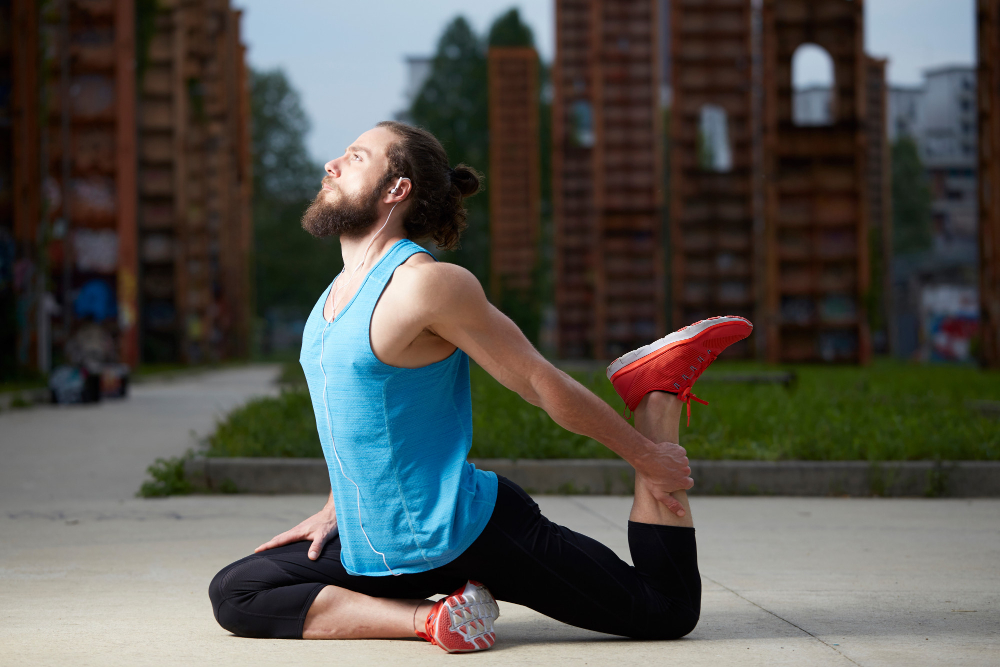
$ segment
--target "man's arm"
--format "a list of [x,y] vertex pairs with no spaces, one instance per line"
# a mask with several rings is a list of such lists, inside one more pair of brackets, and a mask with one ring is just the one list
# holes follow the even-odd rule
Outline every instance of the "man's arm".
[[555,422],[568,430],[593,438],[617,453],[652,483],[656,498],[675,512],[681,507],[668,493],[693,487],[686,453],[677,443],[653,443],[633,428],[604,401],[542,357],[512,321],[488,302],[479,283],[471,273],[458,266],[442,262],[423,265],[420,278],[414,282],[414,297],[426,316],[426,328],[462,349],[496,379],[531,403],[544,409]]

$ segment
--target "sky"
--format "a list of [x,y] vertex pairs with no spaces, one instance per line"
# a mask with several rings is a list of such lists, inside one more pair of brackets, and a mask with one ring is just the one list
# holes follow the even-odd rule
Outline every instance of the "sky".
[[[554,45],[554,0],[423,0],[367,2],[363,0],[234,0],[234,5],[244,10],[243,33],[252,67],[261,69],[282,68],[301,94],[304,107],[314,126],[306,142],[314,160],[323,162],[339,155],[356,137],[382,119],[391,119],[403,107],[407,70],[404,58],[411,55],[431,55],[444,27],[458,14],[464,15],[479,35],[485,32],[496,17],[511,7],[517,7],[523,19],[534,29],[536,44],[543,59],[551,62]],[[975,59],[974,0],[867,0],[865,45],[870,54],[890,59],[888,74],[891,84],[919,85],[923,69],[946,64],[972,64]],[[804,59],[800,83],[821,82],[825,79],[821,59]]]

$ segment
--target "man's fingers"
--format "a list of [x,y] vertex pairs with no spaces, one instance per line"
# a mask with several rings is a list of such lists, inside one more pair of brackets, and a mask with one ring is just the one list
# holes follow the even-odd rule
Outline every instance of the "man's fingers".
[[679,517],[683,517],[685,514],[685,510],[679,501],[670,494],[666,494],[665,498],[661,502],[673,513]]
[[313,539],[308,552],[308,558],[311,560],[317,560],[323,548],[325,541],[325,537],[321,536]]
[[302,536],[293,533],[290,530],[273,538],[255,549],[255,553],[298,541]]

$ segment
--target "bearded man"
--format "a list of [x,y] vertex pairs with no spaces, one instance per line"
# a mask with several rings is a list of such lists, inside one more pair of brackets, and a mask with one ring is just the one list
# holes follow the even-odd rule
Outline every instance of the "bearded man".
[[[343,155],[327,163],[321,190],[303,217],[302,226],[314,236],[339,235],[345,268],[318,299],[304,330],[301,355],[332,486],[328,502],[318,513],[257,548],[255,553],[220,570],[208,589],[218,623],[238,636],[312,639],[421,637],[452,653],[482,650],[494,645],[498,600],[522,604],[558,620],[595,631],[646,639],[680,638],[690,632],[699,620],[701,591],[692,518],[685,490],[693,486],[685,450],[678,444],[681,407],[690,405],[692,384],[726,346],[749,335],[752,325],[740,317],[719,317],[699,322],[621,357],[609,367],[608,376],[635,416],[635,429],[602,400],[542,357],[512,322],[488,302],[476,277],[457,265],[439,262],[415,241],[431,240],[447,250],[456,247],[467,222],[462,200],[480,190],[481,175],[463,164],[450,169],[444,148],[429,132],[399,123],[384,122],[359,137]],[[517,484],[466,461],[472,440],[469,357],[509,389],[545,411],[561,426],[606,445],[635,467],[635,495],[627,528],[633,567],[601,543],[550,521]]]

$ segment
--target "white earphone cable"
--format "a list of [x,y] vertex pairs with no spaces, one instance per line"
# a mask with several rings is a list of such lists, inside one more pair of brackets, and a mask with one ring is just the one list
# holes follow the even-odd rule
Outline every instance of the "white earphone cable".
[[[400,576],[401,573],[394,572],[387,562],[385,554],[374,547],[363,525],[361,514],[361,500],[360,487],[354,480],[347,476],[337,450],[333,434],[331,418],[327,396],[327,377],[323,363],[325,355],[325,334],[332,323],[324,317],[325,325],[321,335],[321,349],[319,364],[324,380],[323,387],[323,399],[326,412],[327,425],[332,448],[341,471],[343,477],[352,483],[356,488],[358,515],[359,525],[371,550],[381,557],[386,568],[394,576]],[[395,203],[382,226],[371,240],[359,264],[352,272],[347,284],[349,285],[356,271],[363,265],[371,245],[388,222],[395,207]],[[336,316],[336,305],[338,290],[334,290],[332,307],[334,319]],[[344,268],[340,274],[344,274]]]

